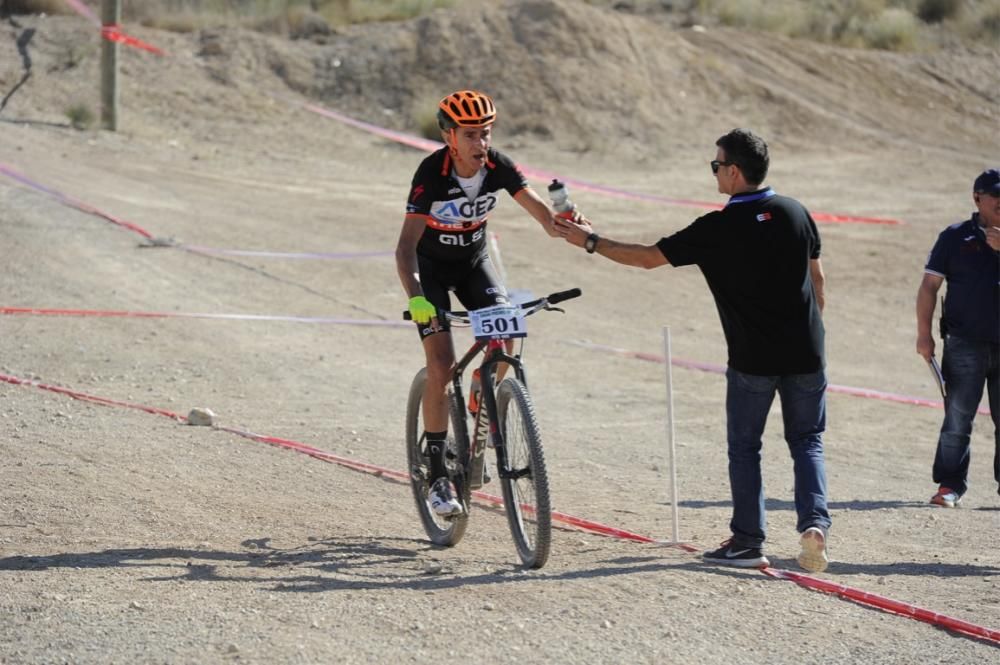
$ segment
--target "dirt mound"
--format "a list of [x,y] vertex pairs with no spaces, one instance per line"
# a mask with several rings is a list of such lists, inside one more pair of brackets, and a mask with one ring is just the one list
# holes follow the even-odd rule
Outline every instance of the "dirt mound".
[[[214,82],[252,94],[254,90],[288,88],[360,118],[414,133],[436,100],[451,90],[469,86],[490,91],[500,104],[503,135],[545,140],[564,150],[653,157],[680,145],[701,144],[714,139],[720,127],[748,125],[770,138],[794,144],[822,144],[835,135],[842,146],[860,149],[892,141],[945,150],[975,148],[1000,99],[994,80],[1000,61],[1000,50],[904,54],[843,49],[769,35],[681,26],[676,15],[666,12],[641,15],[595,7],[570,0],[509,0],[497,3],[469,3],[404,22],[354,25],[319,41],[290,40],[239,29],[211,29],[188,35],[156,33],[156,40],[177,55],[184,54]],[[91,29],[75,19],[51,19],[46,23],[60,36],[47,71],[80,72],[80,61],[97,59]],[[12,86],[21,65],[11,43],[0,67],[0,86]],[[132,60],[124,71],[142,77],[151,73],[148,59]],[[46,51],[45,35],[39,34],[32,46]]]
[[456,88],[473,87],[491,91],[499,101],[505,131],[551,139],[562,149],[630,153],[662,150],[696,138],[708,119],[713,126],[751,125],[767,135],[817,143],[830,136],[861,143],[897,138],[946,146],[969,141],[968,124],[989,122],[989,109],[1000,102],[1000,93],[990,82],[1000,60],[1000,53],[897,54],[843,49],[767,35],[679,27],[669,13],[639,16],[565,0],[519,0],[499,3],[468,3],[455,11],[442,11],[405,23],[355,26],[339,37],[313,61],[313,76],[306,80],[289,78],[295,87],[330,104],[371,118],[386,109],[393,126],[413,131],[422,106]]

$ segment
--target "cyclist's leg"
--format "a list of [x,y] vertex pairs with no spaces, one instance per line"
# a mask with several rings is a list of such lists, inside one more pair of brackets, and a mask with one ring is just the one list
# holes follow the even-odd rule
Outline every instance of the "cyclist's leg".
[[[423,420],[431,458],[431,481],[446,475],[444,459],[444,442],[447,436],[449,411],[445,392],[454,358],[454,352],[448,322],[439,318],[436,329],[429,324],[418,324],[418,331],[421,338],[425,354],[426,380],[422,404]],[[448,294],[446,277],[434,263],[419,258],[419,276],[424,295],[437,309],[450,310],[450,299]]]
[[449,416],[448,406],[445,394],[446,387],[451,377],[451,368],[454,363],[454,354],[450,331],[440,331],[422,338],[426,360],[427,376],[423,405],[424,424],[426,430],[436,432],[447,432]]
[[[469,311],[499,304],[507,304],[511,302],[506,288],[499,276],[488,253],[484,252],[478,256],[462,279],[458,281],[458,285],[455,290],[457,297]],[[504,362],[497,366],[496,385],[502,380],[508,367]],[[514,341],[510,340],[505,343],[507,353],[513,353]]]

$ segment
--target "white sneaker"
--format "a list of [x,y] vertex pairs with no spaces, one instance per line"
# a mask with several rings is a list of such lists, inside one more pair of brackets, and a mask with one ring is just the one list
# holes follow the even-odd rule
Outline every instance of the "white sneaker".
[[434,481],[428,494],[427,500],[433,512],[439,516],[446,517],[461,514],[463,511],[461,503],[455,498],[451,484],[447,478],[441,477]]
[[936,505],[948,508],[955,508],[960,505],[962,498],[954,491],[944,486],[940,486],[936,494],[930,499],[930,503]]
[[823,531],[817,527],[810,527],[802,533],[800,540],[801,550],[797,560],[800,566],[810,572],[822,572],[827,568],[829,561],[826,549],[826,537]]

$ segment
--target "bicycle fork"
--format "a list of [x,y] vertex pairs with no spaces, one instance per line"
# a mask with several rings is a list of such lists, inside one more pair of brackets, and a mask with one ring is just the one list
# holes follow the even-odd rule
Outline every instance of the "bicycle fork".
[[485,450],[487,446],[495,449],[497,464],[497,475],[502,479],[518,479],[523,473],[510,469],[505,444],[498,420],[499,414],[495,385],[496,365],[502,362],[508,364],[513,370],[516,377],[524,383],[526,379],[523,366],[518,356],[511,356],[504,352],[502,342],[492,341],[487,359],[481,366],[482,375],[489,378],[483,380],[481,389],[479,406],[474,423],[470,452],[470,485],[474,490],[482,487],[483,474],[482,472],[485,461]]

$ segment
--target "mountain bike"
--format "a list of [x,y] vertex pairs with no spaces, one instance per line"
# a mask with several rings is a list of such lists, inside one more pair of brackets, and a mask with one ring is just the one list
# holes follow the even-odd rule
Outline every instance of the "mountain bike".
[[[525,333],[524,318],[542,310],[564,311],[553,305],[582,295],[580,289],[571,289],[518,305],[500,305],[470,312],[438,312],[452,324],[472,326],[475,342],[455,364],[446,390],[451,426],[446,445],[446,468],[463,508],[462,514],[446,517],[438,516],[429,506],[427,499],[431,483],[430,462],[422,417],[422,403],[426,379],[426,369],[421,369],[414,378],[409,393],[406,418],[406,443],[411,486],[417,509],[428,538],[437,545],[454,546],[461,540],[467,528],[473,490],[483,487],[486,447],[493,448],[496,456],[496,468],[508,522],[519,557],[526,568],[541,568],[548,560],[551,538],[551,504],[542,442],[534,407],[528,389],[522,356]],[[463,396],[463,379],[466,369],[481,355],[481,360],[470,384],[469,409]],[[500,364],[506,364],[508,375],[495,385]],[[511,341],[520,339],[520,347],[512,356]]]

